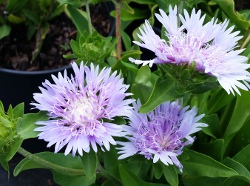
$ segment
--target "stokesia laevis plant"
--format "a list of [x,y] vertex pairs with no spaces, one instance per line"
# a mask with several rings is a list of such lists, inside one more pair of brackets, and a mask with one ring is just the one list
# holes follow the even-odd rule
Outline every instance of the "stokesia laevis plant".
[[134,100],[130,99],[125,99],[125,97],[132,94],[126,92],[129,86],[122,83],[124,79],[119,77],[116,72],[112,73],[110,68],[104,68],[100,70],[99,66],[96,67],[91,63],[90,67],[86,66],[81,63],[80,67],[75,63],[72,64],[75,76],[68,77],[66,70],[63,76],[60,72],[57,77],[53,76],[54,84],[50,83],[47,79],[43,84],[44,88],[40,87],[41,93],[35,93],[34,98],[37,103],[32,103],[36,108],[42,111],[47,111],[50,118],[48,121],[40,121],[35,124],[40,125],[35,130],[40,132],[38,136],[48,142],[48,148],[54,144],[56,153],[66,145],[65,155],[67,155],[71,150],[74,157],[77,151],[81,156],[85,152],[90,152],[90,145],[96,153],[97,151],[97,143],[103,151],[102,145],[109,151],[111,144],[115,145],[116,143],[113,138],[113,136],[122,136],[122,126],[111,122],[114,118],[120,116],[129,117],[131,113],[131,106],[128,105]]
[[[76,63],[72,63],[74,74],[60,73],[50,81],[46,80],[41,84],[40,93],[35,93],[33,105],[40,112],[23,114],[23,103],[7,110],[0,104],[0,163],[5,170],[10,171],[8,163],[17,152],[25,157],[16,167],[13,173],[15,176],[26,169],[47,168],[52,172],[54,181],[60,185],[131,186],[160,186],[164,185],[179,186],[195,186],[200,185],[213,186],[230,185],[244,186],[250,184],[250,167],[248,159],[250,152],[250,92],[241,90],[248,90],[249,70],[245,55],[249,58],[250,44],[250,22],[237,13],[238,7],[234,7],[231,0],[214,0],[210,2],[195,3],[179,0],[179,13],[183,7],[187,8],[183,15],[179,15],[176,7],[167,9],[169,3],[165,1],[155,6],[153,1],[147,1],[151,11],[135,10],[133,18],[149,12],[149,20],[139,32],[139,39],[135,37],[135,44],[131,45],[131,39],[124,29],[131,18],[127,13],[133,13],[129,1],[117,1],[115,3],[117,7],[116,11],[123,10],[122,14],[116,13],[117,19],[122,18],[121,24],[126,23],[119,29],[125,49],[120,55],[114,51],[116,40],[109,39],[102,43],[100,37],[76,30],[85,35],[71,42]],[[48,142],[48,146],[55,146],[55,152],[40,152],[32,154],[21,147],[24,140],[37,137]],[[152,14],[157,6],[161,9],[156,16],[162,24],[162,38],[156,35],[148,22],[153,25],[154,19]],[[152,50],[155,54],[155,59],[147,61],[139,61],[139,46]],[[77,19],[81,12],[74,11],[74,4],[69,4],[71,15]],[[226,28],[233,23],[244,37],[240,39],[239,32],[234,32],[234,27]],[[91,47],[86,43],[94,43],[96,47]],[[250,15],[250,11],[246,11],[244,16]],[[238,50],[237,42],[243,50]],[[201,16],[207,12],[209,17]],[[81,60],[80,58],[89,59],[95,60]],[[110,43],[109,47],[102,47]]]
[[183,167],[177,158],[183,152],[183,148],[193,143],[195,139],[195,137],[190,136],[201,129],[201,127],[207,127],[207,124],[197,122],[205,115],[203,114],[196,116],[198,111],[195,107],[188,111],[189,106],[182,108],[181,104],[178,103],[178,101],[171,102],[169,101],[162,104],[156,108],[152,111],[146,114],[141,114],[138,110],[142,104],[138,100],[137,103],[133,103],[133,112],[130,118],[130,122],[129,126],[123,126],[126,133],[126,136],[129,142],[119,142],[117,143],[123,147],[118,147],[118,154],[122,154],[118,158],[121,159],[126,158],[132,156],[137,153],[144,155],[148,159],[153,159],[154,164],[155,163],[160,160],[162,162],[166,165],[175,164],[181,172]]
[[[240,32],[239,31],[233,32],[234,26],[227,29],[229,22],[227,19],[222,23],[217,23],[218,21],[213,18],[203,26],[205,15],[201,16],[201,10],[196,12],[194,8],[190,16],[186,10],[184,10],[184,16],[177,14],[177,5],[173,8],[169,5],[169,16],[162,10],[160,10],[160,14],[155,14],[157,18],[162,24],[166,30],[165,34],[168,39],[168,41],[161,38],[156,34],[147,20],[146,19],[145,24],[138,35],[142,42],[134,41],[134,43],[155,53],[156,58],[144,61],[131,58],[129,60],[135,63],[152,66],[154,64],[168,64],[181,65],[186,64],[191,66],[194,62],[197,71],[216,77],[221,86],[228,92],[234,94],[234,90],[240,95],[238,88],[245,90],[250,89],[250,87],[248,83],[250,79],[250,74],[247,70],[250,66],[247,62],[248,58],[239,54],[244,50],[242,49],[238,50],[234,50],[237,46],[237,42],[243,37],[237,36]],[[181,21],[182,25],[178,26],[178,21]]]

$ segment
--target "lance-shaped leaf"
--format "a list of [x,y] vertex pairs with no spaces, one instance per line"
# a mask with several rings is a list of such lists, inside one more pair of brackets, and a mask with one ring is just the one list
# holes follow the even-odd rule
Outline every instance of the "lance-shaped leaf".
[[234,0],[212,0],[215,2],[220,6],[230,19],[233,22],[239,27],[243,29],[247,29],[246,30],[249,28],[250,24],[248,21],[244,20],[242,15],[241,15],[237,12],[235,11]]
[[[14,171],[14,176],[16,176],[21,172],[25,170],[31,169],[44,168],[48,168],[52,171],[55,182],[59,184],[59,185],[66,186],[90,185],[96,180],[94,179],[89,177],[84,174],[83,168],[81,163],[81,159],[78,157],[72,157],[72,155],[68,155],[66,156],[63,154],[59,153],[55,154],[50,152],[44,152],[40,153],[34,154],[35,156],[53,164],[53,166],[47,167],[48,164],[44,165],[43,163],[38,163],[33,161],[26,158],[21,161],[16,167]],[[54,169],[52,168],[56,166],[56,167],[60,169]]]
[[248,145],[236,154],[232,159],[240,163],[250,171],[250,160],[249,156],[250,152],[250,144]]
[[177,94],[176,90],[175,81],[171,77],[166,75],[165,77],[159,77],[156,82],[154,86],[153,90],[148,100],[145,104],[143,104],[139,110],[141,113],[145,113],[149,112],[155,108],[159,105],[164,102],[173,100],[179,97],[181,97],[181,95]]
[[236,171],[225,165],[204,154],[199,153],[195,151],[186,149],[184,152],[185,152],[185,154],[189,156],[189,159],[185,161],[181,161],[181,162],[183,166],[183,174],[190,175],[200,176],[215,177],[226,177],[235,176],[239,175]]
[[137,99],[139,98],[142,104],[146,102],[148,99],[153,88],[153,84],[150,81],[151,76],[151,72],[148,66],[142,66],[139,70],[135,78],[135,84],[132,85],[132,93],[133,93],[135,98]]
[[232,115],[229,115],[226,117],[230,118],[229,124],[228,125],[226,129],[224,134],[225,142],[225,148],[224,150],[225,152],[227,147],[228,149],[228,145],[239,130],[243,127],[247,120],[250,115],[250,106],[249,108],[250,102],[250,92],[242,91],[241,94],[241,96],[237,95],[237,97],[234,109]]
[[91,149],[89,153],[84,153],[82,157],[81,158],[83,166],[84,171],[87,177],[92,178],[95,180],[97,165],[97,160],[98,162],[97,158],[96,153],[92,150]]
[[20,122],[18,122],[17,128],[17,132],[20,136],[22,139],[35,138],[36,138],[38,134],[39,133],[34,131],[35,127],[36,129],[36,124],[34,124],[38,121],[44,121],[48,119],[46,112],[39,112],[37,113],[33,113],[25,114]]
[[120,168],[120,175],[122,180],[123,186],[163,186],[167,184],[150,183],[146,182],[142,180],[134,174],[123,165],[121,165]]

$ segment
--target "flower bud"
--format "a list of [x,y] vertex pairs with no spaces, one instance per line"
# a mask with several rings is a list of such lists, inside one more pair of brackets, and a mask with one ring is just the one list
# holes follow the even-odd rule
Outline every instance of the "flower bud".
[[[14,115],[10,114],[9,115],[4,112],[3,108],[4,107],[0,108],[0,152],[2,151],[6,151],[12,143],[17,136],[16,126],[17,124],[17,119],[12,117]],[[10,108],[11,110],[13,109],[11,108]]]

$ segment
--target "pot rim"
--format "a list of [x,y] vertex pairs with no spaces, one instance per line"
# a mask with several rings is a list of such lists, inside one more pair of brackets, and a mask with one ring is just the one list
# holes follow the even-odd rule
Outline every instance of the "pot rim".
[[0,68],[0,73],[2,72],[12,74],[28,75],[33,75],[46,74],[50,74],[65,70],[71,69],[72,67],[70,63],[69,65],[68,65],[61,67],[53,69],[46,70],[30,71],[24,71],[12,69],[2,68]]

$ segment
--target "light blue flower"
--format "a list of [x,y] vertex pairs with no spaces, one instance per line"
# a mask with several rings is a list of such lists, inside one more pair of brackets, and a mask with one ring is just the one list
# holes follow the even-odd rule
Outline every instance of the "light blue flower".
[[[146,21],[138,36],[142,42],[135,41],[133,42],[141,47],[154,51],[156,57],[151,60],[139,60],[130,58],[130,61],[139,64],[152,66],[154,64],[161,64],[170,63],[176,65],[181,65],[185,64],[190,65],[195,62],[197,70],[202,73],[205,73],[211,76],[215,76],[222,87],[226,90],[228,94],[236,92],[240,94],[239,88],[245,90],[249,90],[250,73],[247,70],[250,66],[247,62],[248,58],[239,54],[245,49],[240,49],[236,50],[237,42],[243,37],[237,36],[240,32],[239,31],[233,32],[234,26],[227,29],[229,23],[228,19],[221,23],[217,23],[218,21],[213,18],[204,25],[205,14],[201,18],[201,12],[199,9],[197,12],[193,9],[190,16],[186,10],[184,10],[184,16],[177,14],[177,5],[173,8],[169,5],[169,16],[162,10],[160,10],[160,14],[156,14],[157,19],[162,23],[166,30],[165,34],[168,40],[161,39],[154,31],[148,21]],[[178,19],[181,23],[181,26],[178,26]]]
[[116,143],[113,138],[113,136],[122,136],[122,126],[112,123],[113,117],[120,116],[129,117],[131,113],[131,107],[132,99],[124,99],[131,94],[126,92],[129,86],[124,84],[123,83],[123,79],[115,72],[111,74],[111,68],[104,68],[99,71],[99,66],[95,67],[92,63],[90,67],[82,65],[84,64],[82,62],[79,68],[75,62],[72,65],[75,75],[70,77],[67,76],[67,72],[65,71],[63,76],[60,72],[57,77],[53,76],[54,84],[50,83],[47,79],[43,84],[43,87],[40,87],[41,93],[35,93],[34,98],[37,103],[32,103],[38,110],[47,111],[50,120],[46,121],[40,121],[35,124],[40,125],[35,130],[40,132],[39,135],[39,139],[42,139],[48,142],[48,147],[49,147],[55,144],[55,152],[57,152],[66,146],[65,155],[70,154],[70,150],[74,156],[78,152],[81,156],[85,152],[89,152],[91,146],[96,153],[98,144],[103,151],[103,145],[108,151],[110,148],[110,144],[115,145]]
[[129,141],[127,142],[116,142],[122,147],[117,147],[119,156],[119,159],[128,158],[126,157],[132,156],[137,153],[144,155],[148,159],[153,159],[154,164],[155,163],[160,160],[162,162],[166,165],[173,164],[179,167],[180,171],[182,171],[182,166],[177,158],[183,151],[184,147],[193,143],[195,138],[195,137],[190,136],[201,129],[201,127],[206,127],[207,124],[197,122],[205,115],[203,114],[196,117],[198,111],[195,107],[190,110],[188,110],[189,107],[182,108],[180,104],[177,101],[173,102],[166,102],[157,107],[156,109],[146,114],[142,114],[137,111],[142,104],[138,101],[138,103],[133,103],[134,109],[133,113],[130,118],[130,126],[124,126],[124,130]]

